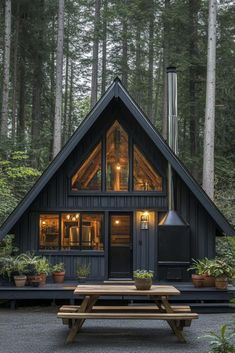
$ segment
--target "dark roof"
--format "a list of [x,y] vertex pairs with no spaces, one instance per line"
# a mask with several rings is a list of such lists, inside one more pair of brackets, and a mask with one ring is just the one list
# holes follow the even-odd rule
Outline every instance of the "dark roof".
[[213,202],[207,195],[198,183],[194,179],[186,168],[173,152],[140,108],[130,96],[123,86],[120,80],[117,77],[112,84],[96,104],[72,136],[54,159],[35,184],[2,225],[0,229],[0,239],[9,232],[35,199],[44,187],[73,150],[113,98],[119,98],[129,110],[140,125],[164,156],[171,164],[175,170],[216,223],[219,229],[228,235],[235,235],[235,231]]

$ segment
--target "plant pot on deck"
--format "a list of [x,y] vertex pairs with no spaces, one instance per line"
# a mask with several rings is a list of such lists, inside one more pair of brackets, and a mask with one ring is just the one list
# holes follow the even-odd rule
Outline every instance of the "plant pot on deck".
[[152,278],[135,278],[135,285],[137,290],[149,290],[151,288],[152,284]]
[[41,280],[42,280],[40,275],[27,275],[27,285],[31,286],[32,284],[33,286],[33,282],[41,282]]
[[26,275],[16,275],[14,276],[15,286],[18,287],[24,287],[26,283],[27,278]]
[[64,281],[65,276],[65,272],[53,272],[52,275],[54,283],[63,283]]
[[45,285],[46,283],[47,278],[47,274],[45,273],[41,273],[39,274],[41,278],[41,282],[40,285]]
[[203,287],[215,287],[215,277],[207,275],[204,275],[203,278]]
[[228,278],[224,277],[219,277],[215,278],[215,287],[218,289],[227,289],[228,285]]
[[204,279],[202,275],[192,274],[192,282],[194,286],[194,287],[199,288],[203,287]]

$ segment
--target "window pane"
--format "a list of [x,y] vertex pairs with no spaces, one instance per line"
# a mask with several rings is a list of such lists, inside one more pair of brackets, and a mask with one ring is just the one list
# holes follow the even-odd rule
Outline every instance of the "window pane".
[[103,215],[92,214],[83,214],[82,217],[82,249],[93,250],[103,250],[104,246],[103,245],[103,229],[102,225],[103,221]]
[[61,223],[62,221],[61,228],[61,240],[62,244],[61,244],[63,249],[79,249],[80,243],[80,214],[78,213],[65,213],[67,214],[62,214]]
[[82,165],[76,173],[72,178],[72,190],[76,191],[81,190],[101,190],[101,143],[99,143],[89,156],[88,158]]
[[109,191],[128,191],[129,164],[128,155],[128,135],[123,129],[118,122],[115,122],[108,132],[106,139],[106,189]]
[[147,161],[143,155],[135,145],[134,147],[134,168],[133,172],[134,180],[134,190],[137,191],[162,191],[162,177],[159,175],[157,173],[148,161]]
[[59,215],[51,214],[44,214],[40,215],[40,231],[39,248],[42,249],[59,249]]

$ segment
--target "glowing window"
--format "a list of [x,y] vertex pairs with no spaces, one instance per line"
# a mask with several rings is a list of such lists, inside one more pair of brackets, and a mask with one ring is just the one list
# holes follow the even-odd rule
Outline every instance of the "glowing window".
[[128,143],[128,135],[117,121],[113,125],[108,131],[106,137],[106,191],[128,191],[129,168]]
[[161,192],[162,190],[162,178],[151,165],[136,146],[134,146],[134,160],[133,167],[134,187],[134,191],[156,191]]
[[74,191],[85,190],[101,190],[101,143],[99,143],[96,147],[91,153],[87,159],[81,166],[72,178],[72,190]]

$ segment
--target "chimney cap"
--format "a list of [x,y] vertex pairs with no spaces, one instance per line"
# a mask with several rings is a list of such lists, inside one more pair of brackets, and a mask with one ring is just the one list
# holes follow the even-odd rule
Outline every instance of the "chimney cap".
[[167,73],[173,72],[171,73],[176,73],[176,67],[174,66],[170,66],[168,67],[167,68]]

